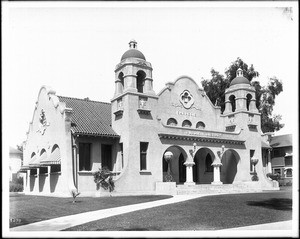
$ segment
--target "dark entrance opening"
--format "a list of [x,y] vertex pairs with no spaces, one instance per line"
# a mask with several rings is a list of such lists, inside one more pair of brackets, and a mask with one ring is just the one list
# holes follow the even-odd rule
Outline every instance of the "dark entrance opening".
[[179,157],[179,182],[182,183],[186,182],[186,165],[185,167],[184,162],[185,162],[183,154],[181,153]]

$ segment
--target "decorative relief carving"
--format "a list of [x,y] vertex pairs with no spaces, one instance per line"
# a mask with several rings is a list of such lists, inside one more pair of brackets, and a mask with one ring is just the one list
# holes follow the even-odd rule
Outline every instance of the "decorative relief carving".
[[146,108],[147,98],[141,97],[140,96],[139,103],[139,108],[141,109],[145,109]]
[[39,127],[40,128],[36,131],[39,132],[43,135],[46,129],[50,124],[51,123],[47,122],[45,114],[45,112],[42,108],[40,115],[39,122],[40,122]]
[[188,109],[191,108],[191,107],[194,103],[194,99],[190,92],[188,90],[184,90],[180,95],[180,100],[181,104],[185,107],[184,108]]

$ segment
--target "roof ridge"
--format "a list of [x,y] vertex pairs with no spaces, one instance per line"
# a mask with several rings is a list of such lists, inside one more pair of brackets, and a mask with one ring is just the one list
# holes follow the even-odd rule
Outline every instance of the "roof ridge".
[[82,99],[74,97],[65,96],[57,95],[57,97],[60,97],[72,99],[79,100],[87,102],[93,102],[98,103],[109,104],[109,105],[112,103],[100,101],[92,100],[89,99],[89,100]]

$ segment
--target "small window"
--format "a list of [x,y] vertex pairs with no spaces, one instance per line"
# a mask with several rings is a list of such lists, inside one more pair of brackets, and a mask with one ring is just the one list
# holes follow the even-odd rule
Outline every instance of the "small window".
[[232,112],[235,112],[236,106],[236,99],[234,95],[231,95],[229,98],[229,100],[231,104],[232,108]]
[[273,174],[277,174],[281,176],[282,176],[282,169],[280,168],[273,168]]
[[205,128],[205,124],[204,123],[200,121],[200,123],[199,121],[196,125],[196,128],[200,129],[204,129]]
[[140,93],[144,93],[144,87],[146,75],[145,72],[141,71],[138,71],[137,74],[137,91]]
[[79,171],[90,171],[91,169],[91,143],[79,143]]
[[189,127],[189,129],[192,125],[190,121],[188,120],[184,120],[182,124],[182,127]]
[[286,169],[286,177],[292,177],[292,169]]
[[140,170],[147,170],[147,156],[148,142],[140,142]]
[[246,108],[247,106],[247,111],[249,111],[250,103],[251,103],[252,95],[251,94],[247,94],[246,99],[247,97],[247,101]]
[[207,154],[205,162],[206,172],[213,172],[212,159],[210,154]]
[[167,125],[173,126],[177,126],[177,122],[176,119],[172,118],[169,118],[167,122]]
[[285,166],[292,166],[292,157],[285,157]]

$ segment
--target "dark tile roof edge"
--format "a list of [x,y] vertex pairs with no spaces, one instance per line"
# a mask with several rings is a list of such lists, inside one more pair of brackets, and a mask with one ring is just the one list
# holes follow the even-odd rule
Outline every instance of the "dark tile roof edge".
[[61,98],[65,98],[78,100],[90,102],[97,103],[99,103],[111,105],[111,104],[110,102],[106,102],[93,100],[87,99],[89,100],[73,97],[71,97],[58,95],[56,96],[60,99]]

